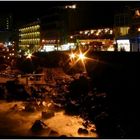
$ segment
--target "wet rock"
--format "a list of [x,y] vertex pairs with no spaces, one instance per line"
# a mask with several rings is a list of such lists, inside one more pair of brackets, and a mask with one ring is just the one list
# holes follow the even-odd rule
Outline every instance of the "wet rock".
[[42,121],[40,120],[36,120],[31,128],[32,131],[35,132],[33,131],[38,131],[43,130],[48,128],[46,124]]
[[96,133],[96,129],[94,128],[90,130],[90,131],[94,133],[95,131]]
[[60,135],[62,136],[59,136],[59,138],[66,138],[68,136],[64,135]]
[[25,111],[28,112],[35,112],[37,110],[35,106],[33,105],[27,104],[25,107]]
[[53,117],[54,116],[54,112],[49,110],[47,111],[43,111],[42,114],[42,118],[48,119],[49,118]]
[[15,110],[19,109],[18,108],[18,105],[16,103],[14,106],[9,109],[16,111]]
[[78,130],[78,134],[88,134],[88,130],[87,129],[79,128]]
[[43,107],[46,107],[47,106],[45,101],[43,101],[42,104]]
[[14,106],[10,108],[10,111],[14,111],[17,112],[22,111],[26,108],[22,105],[19,105],[15,104]]
[[72,122],[70,122],[65,125],[67,126],[72,126]]
[[89,123],[85,122],[81,124],[86,128],[88,127],[88,124]]
[[52,106],[53,104],[52,103],[48,103],[47,106],[48,108]]
[[52,88],[51,89],[48,85],[45,89],[45,90],[49,92],[53,89]]
[[57,108],[61,108],[63,106],[59,103],[54,103],[54,106]]
[[59,135],[58,132],[57,132],[53,130],[51,130],[49,134],[49,136],[58,136]]

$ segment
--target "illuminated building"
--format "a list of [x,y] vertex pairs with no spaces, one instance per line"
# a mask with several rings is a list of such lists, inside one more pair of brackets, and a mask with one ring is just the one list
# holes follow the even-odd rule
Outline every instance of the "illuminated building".
[[114,23],[115,37],[127,35],[130,28],[131,21],[130,14],[128,13],[123,13],[115,15],[114,19]]
[[28,48],[31,52],[35,52],[39,50],[38,49],[40,48],[40,23],[38,22],[34,22],[30,24],[28,24],[19,29],[19,48],[22,50],[28,50]]
[[0,58],[3,58],[3,61],[9,64],[13,64],[11,63],[13,59],[14,60],[16,53],[16,51],[13,43],[10,47],[3,45],[5,44],[0,43]]
[[130,51],[135,52],[140,51],[140,11],[139,13],[140,9],[140,8],[132,8],[128,7],[125,12],[123,12],[120,14],[115,15],[115,16],[114,20],[115,19],[114,23],[115,27],[114,25],[115,36],[117,44],[118,51]]
[[76,15],[78,14],[76,10],[77,10],[77,6],[74,4],[70,4],[72,5],[55,6],[49,9],[45,16],[43,16],[40,18],[41,20],[42,38],[46,40],[56,40],[57,43],[62,44],[68,43],[68,38],[70,33],[76,30],[76,26],[79,24],[76,24],[77,20]]
[[114,42],[114,33],[113,28],[99,28],[101,29],[96,28],[96,29],[83,30],[75,32],[74,34],[69,36],[69,42],[73,42],[77,43],[77,46],[86,50],[86,49],[90,48],[96,51],[107,51],[109,47],[113,48]]
[[[110,52],[112,49],[113,51],[114,39],[114,33],[113,28],[103,28],[99,29],[91,29],[87,30],[77,31],[73,34],[69,35],[68,42],[69,43],[59,44],[59,43],[59,40],[43,39],[42,38],[42,43],[41,43],[43,47],[42,47],[41,51],[43,52],[59,50],[60,51],[68,50],[72,50],[76,49],[76,44],[82,49],[92,48],[97,51],[107,51],[109,47]],[[58,43],[59,45],[58,47],[57,45]]]

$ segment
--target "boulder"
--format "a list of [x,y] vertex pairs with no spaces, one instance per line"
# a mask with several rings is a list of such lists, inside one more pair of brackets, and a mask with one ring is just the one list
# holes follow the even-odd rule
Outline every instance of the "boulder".
[[78,130],[78,134],[88,134],[88,130],[87,129],[79,128]]
[[48,119],[49,118],[53,117],[54,116],[54,112],[49,110],[47,111],[42,111],[42,118]]
[[32,126],[31,129],[33,132],[36,131],[38,131],[43,130],[48,128],[46,124],[42,121],[40,120],[36,120]]
[[28,112],[35,112],[37,110],[36,107],[36,106],[28,104],[25,106],[25,111]]

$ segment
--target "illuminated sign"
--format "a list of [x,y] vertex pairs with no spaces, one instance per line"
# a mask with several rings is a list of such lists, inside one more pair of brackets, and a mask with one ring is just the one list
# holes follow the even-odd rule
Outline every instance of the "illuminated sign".
[[118,50],[119,51],[130,51],[130,42],[127,38],[126,40],[117,40]]
[[53,45],[45,45],[42,47],[44,48],[39,51],[43,52],[47,52],[54,51],[55,50],[55,46]]

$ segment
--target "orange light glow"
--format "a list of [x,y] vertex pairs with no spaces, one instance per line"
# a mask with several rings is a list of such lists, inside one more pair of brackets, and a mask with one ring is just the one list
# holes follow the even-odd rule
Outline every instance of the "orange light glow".
[[84,54],[82,53],[81,53],[78,55],[80,60],[84,60],[86,58]]
[[70,56],[71,59],[74,59],[76,57],[74,53],[71,53]]
[[28,54],[26,58],[27,58],[31,59],[32,55],[33,54]]

